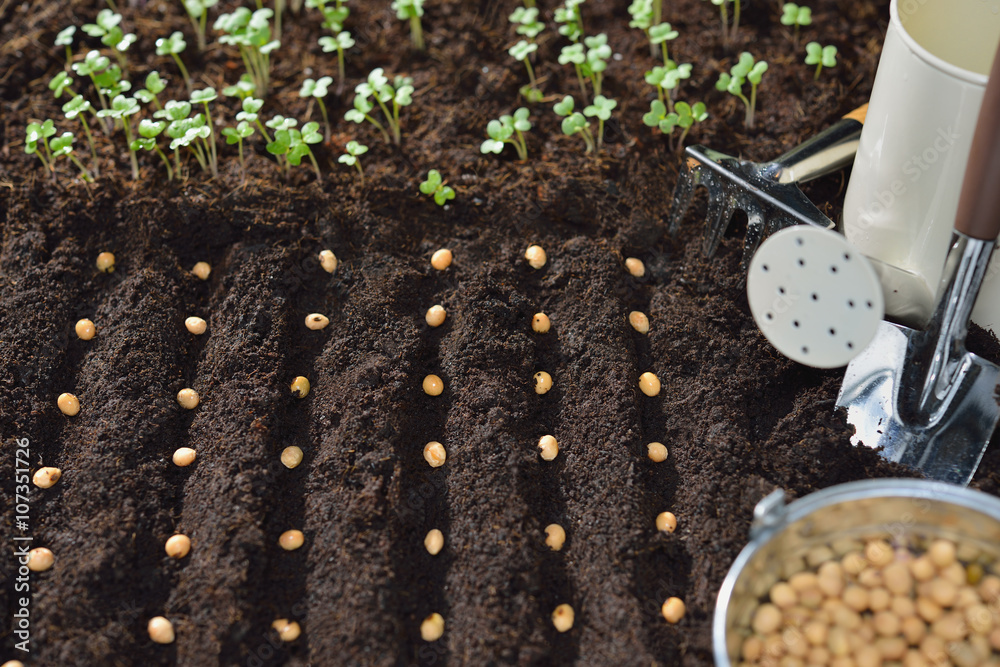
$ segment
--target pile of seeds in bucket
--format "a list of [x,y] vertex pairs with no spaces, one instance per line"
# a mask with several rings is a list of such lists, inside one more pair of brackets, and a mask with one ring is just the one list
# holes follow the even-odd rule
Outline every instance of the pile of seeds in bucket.
[[978,548],[942,539],[933,540],[920,549],[895,547],[882,538],[864,542],[852,540],[812,549],[786,569],[784,579],[774,584],[752,615],[750,633],[742,642],[740,665],[783,666],[876,667],[894,665],[905,667],[969,667],[1000,666],[1000,577],[983,569]]

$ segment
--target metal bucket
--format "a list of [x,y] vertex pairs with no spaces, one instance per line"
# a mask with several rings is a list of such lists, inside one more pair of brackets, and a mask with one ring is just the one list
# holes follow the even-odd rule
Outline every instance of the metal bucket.
[[757,504],[750,532],[750,541],[735,560],[720,589],[713,624],[713,648],[717,667],[730,667],[737,663],[743,640],[748,636],[752,614],[774,584],[805,568],[804,555],[815,547],[836,545],[878,536],[899,542],[907,538],[928,539],[943,538],[955,541],[960,547],[959,558],[975,560],[988,568],[1000,560],[1000,499],[959,486],[922,480],[898,479],[874,479],[837,485],[786,504],[784,491],[775,491]]

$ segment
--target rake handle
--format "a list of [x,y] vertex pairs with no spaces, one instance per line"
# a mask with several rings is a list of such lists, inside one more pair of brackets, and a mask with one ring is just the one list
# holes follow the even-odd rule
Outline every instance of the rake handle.
[[847,166],[853,162],[868,106],[867,102],[846,115],[836,123],[776,159],[773,164],[780,170],[778,177],[779,183],[803,183],[833,172]]
[[998,50],[993,62],[972,142],[961,192],[955,224],[955,230],[973,238],[986,241],[994,241],[1000,233],[1000,147],[1000,50]]

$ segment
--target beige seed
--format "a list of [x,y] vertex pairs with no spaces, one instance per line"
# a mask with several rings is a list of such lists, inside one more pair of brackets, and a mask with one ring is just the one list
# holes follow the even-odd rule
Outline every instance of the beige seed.
[[557,439],[550,435],[544,435],[539,440],[538,445],[540,452],[541,458],[547,461],[552,461],[557,457],[559,450]]
[[185,321],[185,328],[191,333],[195,335],[203,335],[207,329],[207,324],[205,320],[199,317],[192,316],[187,318]]
[[764,644],[763,640],[755,635],[751,635],[745,639],[742,645],[742,656],[745,661],[754,662],[758,660],[762,657],[764,650]]
[[150,619],[147,625],[147,629],[150,639],[154,642],[160,644],[171,644],[175,639],[175,634],[171,621],[162,616],[157,616]]
[[1,667],[25,667],[21,661],[15,660],[5,661]]
[[446,249],[439,249],[432,255],[431,262],[433,268],[437,270],[445,270],[451,265],[453,258],[452,250]]
[[174,464],[180,467],[185,467],[190,465],[196,460],[196,453],[194,449],[187,447],[180,447],[173,452],[172,460]]
[[625,266],[627,270],[633,277],[642,278],[645,274],[645,267],[643,262],[637,258],[630,257],[625,260]]
[[876,567],[880,568],[884,567],[893,561],[895,557],[895,553],[892,547],[885,540],[871,540],[865,547],[865,555],[869,562]]
[[321,251],[318,256],[321,266],[326,272],[331,274],[334,273],[338,265],[338,260],[334,253],[327,249]]
[[532,327],[535,332],[540,333],[546,333],[550,330],[551,324],[550,318],[544,313],[539,312],[534,315],[532,321]]
[[313,313],[306,316],[305,321],[305,326],[311,330],[321,330],[329,325],[329,318],[319,313]]
[[889,591],[897,595],[907,594],[912,590],[913,582],[908,563],[901,561],[896,561],[884,567],[883,575],[885,586]]
[[552,614],[552,621],[554,626],[559,633],[564,633],[570,630],[573,626],[575,618],[575,613],[572,607],[568,604],[563,603],[557,606]]
[[107,273],[113,272],[115,267],[115,256],[109,252],[102,252],[97,256],[96,265],[99,271]]
[[423,451],[424,458],[431,467],[441,467],[446,461],[446,450],[440,442],[432,441],[426,444]]
[[211,274],[212,268],[210,264],[203,261],[199,261],[194,266],[190,272],[202,280],[207,280]]
[[436,375],[432,374],[425,377],[422,384],[424,392],[431,396],[438,396],[442,394],[444,389],[444,384],[442,379]]
[[279,544],[284,550],[289,551],[295,550],[301,547],[304,543],[304,534],[299,530],[294,529],[286,531],[279,536]]
[[534,374],[535,392],[540,395],[547,393],[552,387],[553,383],[551,375],[544,371],[539,371]]
[[272,624],[272,628],[277,631],[280,639],[284,642],[291,642],[298,638],[301,634],[301,627],[297,622],[286,619],[277,619]]
[[648,458],[654,462],[659,463],[665,461],[668,456],[668,450],[662,443],[656,442],[650,442],[647,447],[647,452]]
[[547,258],[546,254],[543,248],[538,245],[531,245],[526,251],[524,256],[530,266],[535,269],[541,269],[546,264]]
[[437,327],[443,324],[446,318],[446,310],[440,305],[435,305],[428,309],[425,316],[425,320],[428,325],[432,327]]
[[29,550],[27,566],[30,570],[37,572],[45,571],[51,568],[54,563],[54,555],[52,551],[43,547],[40,547]]
[[778,630],[782,625],[783,619],[783,615],[781,611],[776,605],[769,603],[764,603],[755,610],[752,621],[752,627],[755,632],[762,635],[768,635]]
[[58,408],[67,416],[74,416],[78,414],[80,410],[80,405],[79,401],[75,395],[68,393],[59,394],[57,401]]
[[311,386],[309,380],[303,376],[297,376],[290,385],[290,389],[293,396],[301,399],[308,395]]
[[941,607],[950,607],[954,605],[958,596],[958,589],[950,582],[943,579],[934,579],[929,584],[929,596],[931,600]]
[[58,482],[62,474],[61,469],[54,467],[44,467],[37,470],[33,476],[33,482],[37,487],[45,489],[50,488]]
[[674,514],[670,512],[661,512],[656,518],[655,522],[658,530],[664,532],[672,533],[676,530],[677,524],[677,520]]
[[189,409],[193,409],[197,407],[200,401],[200,397],[196,391],[190,388],[184,388],[177,393],[177,402],[184,408]]
[[661,608],[661,613],[668,623],[675,624],[679,622],[684,616],[686,611],[686,607],[683,601],[679,598],[675,597],[671,597],[664,602]]
[[650,397],[658,396],[661,388],[660,382],[655,374],[648,372],[644,372],[639,379],[639,387],[644,394]]
[[78,321],[75,326],[75,331],[77,335],[81,340],[88,341],[94,338],[96,334],[96,328],[93,322],[89,319],[84,318]]
[[769,598],[771,602],[781,609],[789,609],[795,606],[798,601],[798,595],[794,588],[786,582],[779,582],[772,586],[769,592]]
[[420,628],[421,637],[424,641],[431,642],[436,641],[442,637],[445,629],[445,623],[443,618],[440,614],[435,612],[426,617],[422,622]]
[[297,467],[302,461],[304,456],[302,449],[296,446],[289,446],[284,449],[281,454],[280,459],[283,465],[290,469]]
[[545,527],[544,531],[546,534],[545,544],[553,551],[560,551],[565,543],[566,537],[565,530],[559,525],[554,523]]
[[944,569],[956,561],[956,547],[954,543],[948,540],[940,539],[934,541],[928,550],[927,554],[932,563],[940,569]]
[[442,532],[438,529],[432,529],[426,534],[424,541],[424,545],[427,551],[432,555],[437,555],[443,549],[444,543],[444,537]]
[[630,324],[634,330],[641,334],[647,334],[649,330],[649,322],[648,318],[644,313],[637,311],[633,311],[629,313],[628,319]]
[[181,534],[176,534],[167,539],[165,546],[165,551],[170,558],[181,559],[189,554],[191,547],[191,541],[188,536]]
[[924,554],[910,561],[909,566],[913,578],[920,582],[928,581],[934,577],[936,573],[936,568],[928,556]]

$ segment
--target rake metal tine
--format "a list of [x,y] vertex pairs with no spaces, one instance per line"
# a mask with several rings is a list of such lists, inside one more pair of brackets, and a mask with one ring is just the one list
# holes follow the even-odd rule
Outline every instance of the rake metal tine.
[[715,254],[728,227],[736,207],[736,200],[731,196],[728,185],[711,177],[703,180],[709,191],[707,217],[707,224],[703,240],[702,249],[704,255],[710,257]]
[[765,230],[766,218],[764,209],[753,199],[748,197],[742,203],[748,219],[743,254],[740,265],[743,275],[747,272],[750,261],[763,239]]
[[686,163],[686,168],[680,172],[673,196],[671,213],[668,222],[667,232],[671,235],[676,234],[693,198],[693,192],[700,179],[702,169],[696,161],[690,160]]

